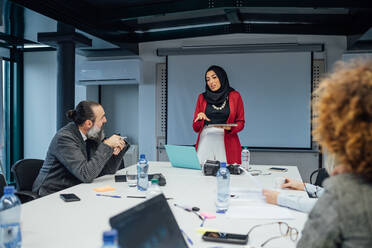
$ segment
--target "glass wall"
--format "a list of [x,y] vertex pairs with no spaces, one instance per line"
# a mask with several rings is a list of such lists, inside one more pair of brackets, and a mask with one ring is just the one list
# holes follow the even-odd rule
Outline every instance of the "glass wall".
[[4,92],[4,73],[3,75],[4,69],[4,65],[3,60],[0,59],[0,65],[1,63],[0,70],[0,164],[0,168],[1,174],[4,174],[5,166],[4,168],[5,162],[5,146],[4,123],[4,99],[5,101]]

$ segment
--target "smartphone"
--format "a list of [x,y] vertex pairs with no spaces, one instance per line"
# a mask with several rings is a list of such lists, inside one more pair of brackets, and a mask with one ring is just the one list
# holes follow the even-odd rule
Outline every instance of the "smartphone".
[[206,241],[219,242],[225,243],[240,244],[247,244],[248,242],[248,235],[246,234],[235,234],[231,233],[213,232],[205,232],[203,236],[202,235],[202,239]]
[[60,194],[61,199],[65,201],[66,202],[80,201],[80,198],[74,194],[70,193],[71,194]]
[[271,167],[270,169],[269,167],[269,170],[281,172],[285,172],[289,170],[286,168],[275,167]]

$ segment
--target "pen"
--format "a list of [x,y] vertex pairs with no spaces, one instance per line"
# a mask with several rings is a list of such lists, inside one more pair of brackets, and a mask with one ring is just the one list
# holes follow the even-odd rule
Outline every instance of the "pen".
[[102,196],[116,198],[121,198],[121,196],[116,195],[112,195],[100,194],[96,194],[96,196]]
[[[127,198],[133,198],[146,199],[146,196],[127,196]],[[171,200],[174,198],[168,197],[167,196],[166,200]]]
[[174,206],[181,208],[188,212],[193,212],[201,221],[202,219],[202,222],[200,226],[201,227],[203,227],[204,223],[206,218],[202,217],[198,211],[201,210],[197,207],[188,207],[184,206],[174,203]]
[[186,211],[191,212],[192,210],[192,208],[179,205],[179,204],[174,203],[174,206],[184,209]]

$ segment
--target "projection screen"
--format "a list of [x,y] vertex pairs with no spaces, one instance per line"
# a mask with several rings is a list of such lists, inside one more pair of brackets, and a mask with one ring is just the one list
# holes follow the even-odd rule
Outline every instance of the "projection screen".
[[197,99],[199,94],[205,91],[205,71],[211,65],[219,65],[226,70],[231,86],[241,94],[245,109],[245,127],[239,134],[241,145],[260,148],[300,148],[307,149],[311,148],[311,71],[311,52],[293,52],[291,53],[262,53],[232,54],[193,55],[168,56],[168,73],[167,144],[192,145],[196,143],[197,135],[192,128],[192,123]]

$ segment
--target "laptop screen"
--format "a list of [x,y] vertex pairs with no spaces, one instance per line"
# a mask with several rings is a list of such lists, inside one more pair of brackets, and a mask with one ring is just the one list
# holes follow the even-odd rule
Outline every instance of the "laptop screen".
[[187,246],[181,232],[168,204],[163,194],[160,194],[128,210],[110,218],[110,225],[118,231],[118,241],[121,248],[187,248]]
[[197,152],[193,146],[187,146],[169,145],[165,145],[166,150],[169,160],[170,161],[172,166],[177,167],[200,170],[201,168],[199,160],[197,156]]

